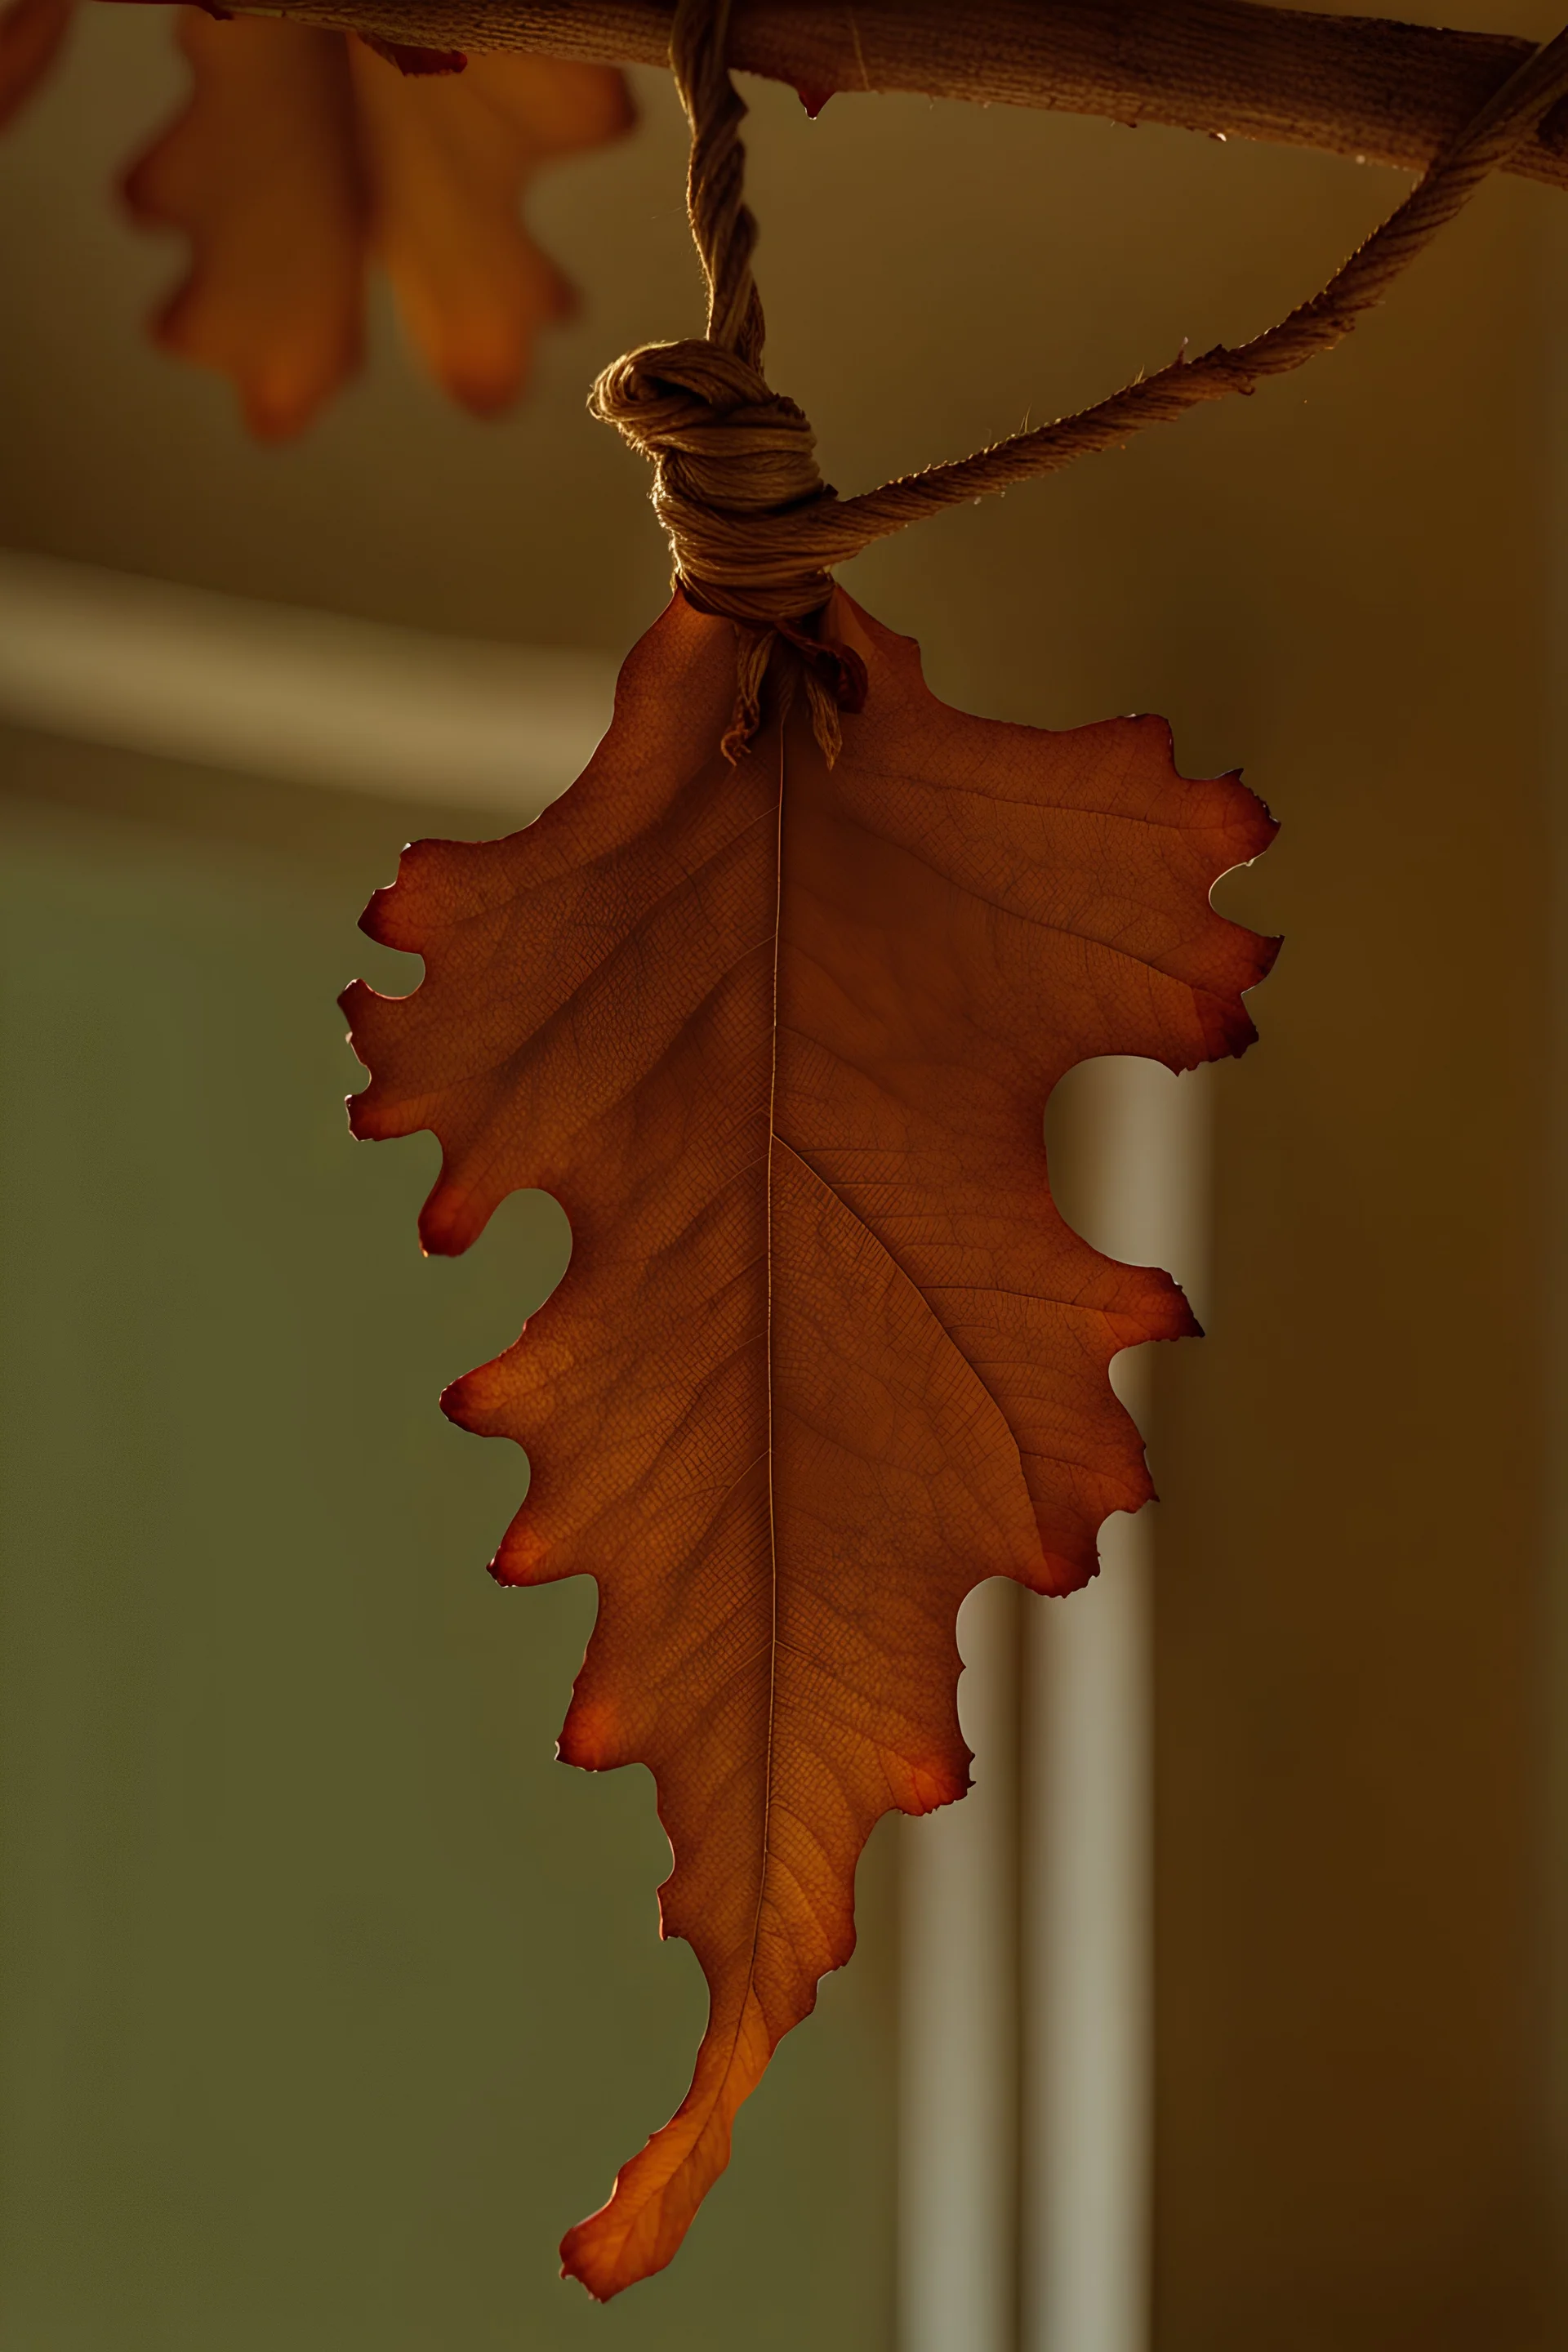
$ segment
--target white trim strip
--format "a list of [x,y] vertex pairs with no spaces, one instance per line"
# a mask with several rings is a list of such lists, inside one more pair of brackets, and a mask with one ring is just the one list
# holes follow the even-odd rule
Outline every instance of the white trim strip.
[[[1101,1534],[1102,1577],[1065,1601],[1017,1596],[994,1582],[970,1596],[960,1617],[962,1721],[975,1759],[973,1792],[960,1805],[903,1828],[900,2027],[900,2352],[1147,2352],[1149,2335],[1152,2050],[1151,1515],[1113,1517]],[[1073,1073],[1053,1121],[1052,1169],[1087,1240],[1125,1261],[1170,1266],[1201,1309],[1206,1190],[1206,1105],[1202,1077],[1176,1080],[1153,1063],[1111,1058]],[[1117,1391],[1146,1426],[1147,1368],[1141,1350],[1115,1366]]]
[[1025,2223],[1022,2234],[1023,2352],[1144,2352],[1147,2344],[1150,2020],[1148,1626],[1152,1542],[1147,1520],[1116,1514],[1100,1535],[1101,1578],[1066,1603],[1042,1603],[1031,1612],[1028,1666],[1035,1835],[1026,1863],[1026,1969],[1033,2026],[1026,2093]]
[[968,1595],[958,1615],[958,1641],[965,1666],[958,1685],[961,1729],[974,1756],[972,1790],[962,1802],[900,1824],[898,2352],[1016,2352],[1017,2170],[1016,1874],[1017,1871],[1016,1591],[994,1579]]
[[0,719],[58,735],[238,772],[402,799],[493,808],[519,820],[534,814],[579,774],[610,719],[616,666],[598,653],[484,644],[234,596],[0,550]]
[[[1026,2015],[1021,2268],[1022,2352],[1147,2352],[1150,2330],[1152,2053],[1152,1513],[1113,1516],[1100,1534],[1101,1576],[1083,1593],[1030,1608],[1025,1706],[1022,1997]],[[1207,1114],[1203,1074],[1178,1080],[1153,1062],[1114,1057],[1078,1072],[1074,1142],[1089,1163],[1077,1171],[1086,1238],[1110,1255],[1173,1271],[1201,1318],[1206,1236]],[[1118,1359],[1113,1385],[1142,1427],[1148,1428],[1148,1349]]]

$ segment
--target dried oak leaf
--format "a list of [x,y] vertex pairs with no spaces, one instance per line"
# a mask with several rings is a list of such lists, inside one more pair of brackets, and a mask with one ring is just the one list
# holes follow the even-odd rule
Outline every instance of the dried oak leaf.
[[735,691],[732,630],[676,599],[623,669],[612,728],[579,783],[526,830],[496,844],[418,843],[363,918],[371,937],[425,958],[423,983],[396,1000],[355,982],[343,1000],[371,1082],[350,1106],[357,1136],[436,1132],[445,1158],[419,1225],[427,1251],[462,1252],[511,1190],[541,1186],[564,1204],[574,1233],[569,1272],[517,1345],[447,1391],[451,1419],[528,1447],[532,1483],[492,1565],[508,1584],[595,1575],[600,1611],[559,1748],[573,1764],[650,1767],[675,1864],[661,1895],[662,1929],[693,1944],[710,1989],[710,2017],[687,2100],[562,2246],[565,2269],[604,2298],[667,2263],[729,2153],[731,2120],[782,2035],[813,2008],[817,1979],[851,1954],[853,1871],[871,1825],[890,1807],[919,1814],[963,1794],[971,1761],[957,1726],[955,1614],[965,1592],[994,1574],[1063,1594],[1093,1575],[1099,1523],[1151,1494],[1140,1439],[1107,1378],[1117,1350],[1196,1328],[1169,1276],[1107,1260],[1064,1224],[1048,1191],[1041,1116],[1053,1084],[1088,1056],[1140,1053],[1180,1069],[1245,1048],[1255,1034],[1242,1000],[1275,948],[1211,910],[1212,882],[1268,844],[1273,822],[1237,780],[1180,780],[1163,721],[1124,719],[1058,735],[963,716],[924,687],[917,651],[837,593],[827,628],[867,664],[868,697],[829,772],[799,710],[772,721],[732,771],[718,753]]
[[154,323],[161,342],[234,380],[251,431],[265,440],[294,435],[361,363],[366,268],[374,257],[387,268],[405,329],[437,381],[468,407],[487,414],[510,404],[526,383],[536,330],[571,310],[573,290],[530,238],[518,214],[522,189],[544,162],[617,137],[632,120],[624,77],[606,68],[514,54],[461,58],[396,49],[301,25],[244,17],[220,22],[191,7],[180,12],[178,38],[195,76],[188,107],[132,168],[124,185],[138,218],[183,229],[192,241],[191,271]]

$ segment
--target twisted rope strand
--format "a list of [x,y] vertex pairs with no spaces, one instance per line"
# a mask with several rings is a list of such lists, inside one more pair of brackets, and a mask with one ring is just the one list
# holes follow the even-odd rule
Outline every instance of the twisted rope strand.
[[688,217],[709,289],[707,338],[760,372],[764,336],[763,316],[751,266],[757,236],[757,222],[744,200],[745,150],[739,135],[747,110],[734,88],[725,61],[731,0],[687,0],[677,7],[672,26],[670,60],[677,87],[692,131],[688,179]]
[[688,213],[710,295],[707,337],[639,349],[607,368],[594,387],[590,407],[654,461],[653,505],[671,545],[678,581],[692,602],[737,623],[739,702],[726,747],[731,757],[755,729],[769,655],[780,633],[800,650],[815,728],[830,759],[837,746],[837,707],[854,708],[857,680],[837,649],[817,644],[808,622],[826,604],[833,568],[879,539],[947,508],[1054,471],[1205,402],[1247,392],[1339,343],[1559,99],[1568,94],[1568,28],[1528,58],[1441,154],[1411,194],[1314,296],[1251,341],[1178,362],[1069,416],[841,501],[818,473],[811,425],[795,403],[773,392],[761,371],[765,323],[751,266],[758,230],[744,197],[743,106],[724,63],[731,0],[678,0],[671,60],[692,131]]
[[1061,468],[1079,457],[1118,444],[1146,425],[1172,421],[1196,404],[1254,389],[1258,382],[1286,373],[1342,341],[1410,263],[1461,210],[1483,181],[1568,89],[1567,28],[1524,63],[1442,154],[1400,206],[1371,234],[1319,292],[1259,336],[1238,347],[1218,346],[1194,361],[1178,361],[1083,411],[1005,440],[971,457],[904,477],[840,504],[834,520],[846,520],[846,553],[947,506]]

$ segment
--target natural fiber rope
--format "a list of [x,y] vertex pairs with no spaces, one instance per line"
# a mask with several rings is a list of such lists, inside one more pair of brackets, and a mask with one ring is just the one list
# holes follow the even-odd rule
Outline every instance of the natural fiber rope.
[[[744,200],[743,107],[724,64],[730,0],[679,0],[672,34],[671,66],[692,130],[688,195],[689,222],[710,292],[707,337],[643,348],[617,361],[597,379],[590,406],[655,462],[654,507],[670,541],[678,580],[694,604],[741,624],[739,719],[726,747],[734,750],[754,729],[763,675],[776,634],[814,653],[801,624],[827,600],[831,569],[873,541],[944,509],[1058,469],[1140,429],[1291,370],[1340,342],[1568,88],[1568,29],[1529,58],[1442,152],[1409,196],[1311,299],[1252,341],[1175,362],[1077,414],[842,501],[819,477],[809,421],[793,402],[772,392],[762,373],[764,320],[751,267],[757,226]],[[853,708],[854,677],[841,667],[831,679],[808,662],[806,683],[819,735],[837,736],[826,689]]]

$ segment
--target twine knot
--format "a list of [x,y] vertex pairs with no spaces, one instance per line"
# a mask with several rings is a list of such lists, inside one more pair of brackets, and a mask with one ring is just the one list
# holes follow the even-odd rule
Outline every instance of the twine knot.
[[594,415],[614,426],[655,466],[652,503],[669,541],[679,583],[699,607],[756,625],[800,619],[820,608],[829,593],[832,549],[813,528],[814,512],[836,499],[816,467],[814,429],[795,402],[772,390],[757,366],[707,338],[646,346],[615,362],[598,378],[589,402]]
[[642,347],[613,362],[595,381],[589,407],[654,464],[652,503],[671,548],[678,585],[697,608],[734,621],[740,640],[737,710],[724,747],[732,759],[749,740],[759,720],[762,683],[774,646],[782,637],[802,656],[815,730],[830,759],[838,748],[837,709],[862,707],[866,676],[858,657],[804,625],[823,610],[833,588],[829,567],[845,553],[841,530],[835,534],[837,495],[817,470],[812,425],[795,402],[773,391],[752,361],[712,340],[702,338]]

